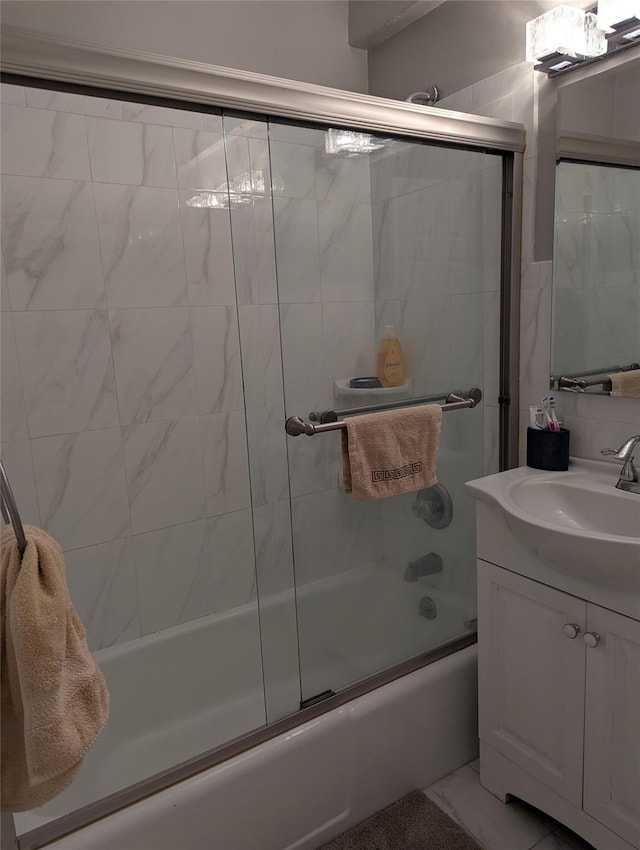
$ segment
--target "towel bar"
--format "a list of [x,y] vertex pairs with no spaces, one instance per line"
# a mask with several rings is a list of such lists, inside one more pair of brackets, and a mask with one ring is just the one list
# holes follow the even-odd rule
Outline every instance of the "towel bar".
[[459,398],[473,398],[477,404],[482,398],[482,391],[478,388],[473,388],[467,393],[457,390],[452,393],[442,393],[435,395],[411,398],[401,402],[389,402],[351,408],[345,408],[337,410],[326,410],[322,412],[314,411],[310,412],[309,417],[310,421],[322,424],[335,422],[341,417],[385,410],[414,405],[418,405],[446,400],[453,395]]
[[0,486],[2,515],[6,523],[12,525],[21,555],[23,555],[26,548],[26,537],[15,499],[2,462],[0,460]]
[[556,384],[558,389],[564,389],[576,391],[585,390],[589,387],[602,385],[602,391],[608,393],[612,390],[611,381],[608,375],[612,373],[630,371],[640,368],[640,364],[636,363],[632,363],[625,366],[616,365],[596,370],[582,372],[572,376],[563,375],[551,376],[551,388],[553,389]]
[[[367,407],[336,411],[334,415],[343,415],[347,413],[354,413],[371,412],[401,407],[433,401],[445,397],[445,403],[441,405],[443,411],[455,410],[474,407],[482,400],[482,391],[478,388],[472,388],[466,397],[451,392],[446,396],[438,396],[426,398],[414,399],[407,403],[399,405],[389,404],[384,404]],[[285,425],[286,433],[291,436],[298,436],[303,434],[310,436],[323,432],[346,429],[346,422],[340,421],[325,422],[320,424],[308,423],[296,415],[287,419]]]

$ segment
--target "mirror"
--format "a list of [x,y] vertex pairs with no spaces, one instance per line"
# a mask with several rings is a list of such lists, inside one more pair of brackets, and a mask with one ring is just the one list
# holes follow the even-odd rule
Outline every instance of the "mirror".
[[564,86],[558,89],[553,264],[551,387],[555,389],[640,398],[640,96],[640,59]]

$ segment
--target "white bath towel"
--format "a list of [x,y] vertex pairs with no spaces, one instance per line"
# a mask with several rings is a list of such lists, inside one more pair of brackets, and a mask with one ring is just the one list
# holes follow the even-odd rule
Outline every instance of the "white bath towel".
[[0,803],[4,811],[23,811],[42,805],[64,790],[75,778],[80,769],[83,757],[99,736],[108,718],[109,696],[103,676],[88,650],[85,631],[68,596],[62,551],[54,539],[41,529],[25,525],[27,545],[22,558],[12,528],[7,526],[0,537],[1,554],[0,613],[1,724]]
[[360,501],[373,500],[429,487],[437,483],[436,463],[441,424],[442,408],[438,403],[379,412],[346,419],[346,429],[342,432],[343,484],[345,493],[352,493],[354,499]]
[[620,397],[640,398],[640,369],[635,369],[611,374],[609,377],[612,383],[611,396]]

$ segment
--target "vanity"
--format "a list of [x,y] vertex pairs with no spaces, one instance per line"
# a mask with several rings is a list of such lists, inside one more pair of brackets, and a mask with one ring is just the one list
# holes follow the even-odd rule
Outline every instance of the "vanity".
[[572,829],[600,850],[638,850],[640,846],[640,495],[615,489],[620,467],[604,462],[572,459],[567,472],[548,472],[522,467],[469,482],[465,488],[477,501],[480,770],[482,785],[504,802],[512,795],[529,803]]

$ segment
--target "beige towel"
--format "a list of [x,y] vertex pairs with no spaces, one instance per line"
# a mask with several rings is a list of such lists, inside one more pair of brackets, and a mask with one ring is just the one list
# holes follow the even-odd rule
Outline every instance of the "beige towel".
[[360,501],[372,500],[429,487],[436,483],[436,461],[441,424],[442,408],[438,403],[374,413],[346,419],[346,429],[342,432],[343,484],[345,493],[352,493],[354,499]]
[[640,369],[635,369],[611,374],[609,377],[612,383],[611,396],[620,397],[640,398]]
[[42,805],[65,789],[78,774],[83,758],[100,734],[108,718],[109,696],[103,676],[88,650],[85,631],[68,597],[63,556],[59,545],[43,530],[30,526],[25,527],[27,546],[21,561],[12,527],[8,526],[1,535],[0,634],[0,657],[2,684],[0,700],[2,733],[1,740],[1,808],[7,811],[23,811]]

